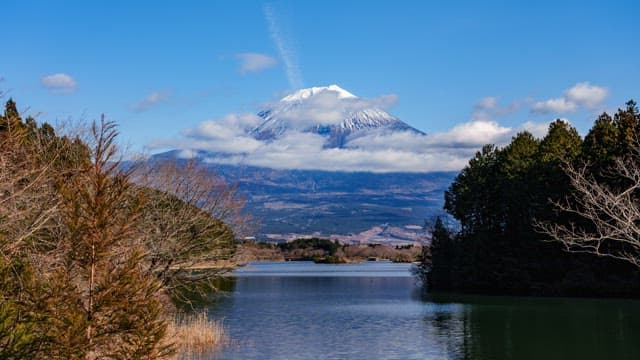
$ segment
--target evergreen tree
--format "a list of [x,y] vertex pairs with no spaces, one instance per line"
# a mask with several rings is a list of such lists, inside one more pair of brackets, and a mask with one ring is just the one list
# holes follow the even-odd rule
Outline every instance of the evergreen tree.
[[614,117],[614,123],[618,130],[618,144],[616,154],[618,156],[625,156],[631,153],[631,151],[638,145],[638,134],[640,118],[636,102],[631,100],[626,103],[626,108],[618,110]]
[[495,200],[496,195],[500,190],[495,177],[498,165],[498,151],[493,145],[486,145],[469,161],[469,165],[462,170],[445,193],[445,204],[443,208],[461,222],[462,232],[473,232],[478,230],[499,227],[500,221],[495,218],[496,211],[491,206],[501,206]]
[[[114,124],[103,121],[93,127],[94,144],[92,151],[92,163],[83,169],[67,183],[63,183],[61,189],[64,221],[68,231],[64,241],[70,250],[65,261],[66,269],[61,275],[65,277],[62,282],[75,284],[84,319],[84,336],[80,337],[83,351],[89,357],[125,358],[138,358],[164,355],[168,349],[162,343],[167,325],[162,317],[159,299],[160,283],[146,275],[142,267],[144,252],[141,244],[136,243],[134,235],[136,222],[141,212],[141,199],[131,197],[132,184],[128,173],[120,170],[114,143],[117,135]],[[77,319],[79,314],[71,311],[61,316],[69,316],[71,322]],[[77,309],[75,299],[70,299],[69,309]],[[69,274],[75,278],[68,278]]]
[[5,104],[4,115],[0,117],[0,131],[11,131],[21,127],[21,122],[20,115],[17,109],[15,102],[10,98]]
[[423,247],[423,257],[421,266],[423,270],[423,280],[425,276],[429,287],[445,290],[451,289],[452,285],[452,276],[455,252],[454,246],[454,241],[452,235],[445,225],[440,217],[438,217],[431,232],[432,236],[430,247]]
[[615,151],[619,137],[618,130],[612,118],[607,113],[603,113],[598,117],[593,126],[587,134],[584,140],[582,153],[585,161],[601,169],[611,164],[615,156]]
[[576,129],[563,120],[558,119],[551,123],[547,134],[542,140],[540,144],[540,155],[542,163],[558,163],[564,161],[570,161],[574,159],[580,154],[582,141]]
[[538,218],[542,217],[547,218],[554,215],[552,209],[552,202],[557,201],[564,197],[570,187],[569,181],[564,173],[563,168],[564,164],[574,162],[579,158],[582,148],[582,141],[576,129],[564,121],[558,119],[550,124],[547,135],[541,140],[538,154],[539,160],[536,171],[538,178],[538,193],[544,197],[542,208],[539,212]]
[[572,190],[572,183],[566,173],[566,168],[584,168],[583,162],[594,163],[586,169],[604,181],[609,189],[618,189],[628,184],[615,174],[598,175],[598,168],[602,168],[620,152],[620,139],[626,139],[622,146],[633,149],[630,136],[620,137],[621,128],[628,134],[633,134],[639,121],[638,112],[634,102],[628,102],[626,110],[620,110],[613,120],[606,113],[599,117],[583,143],[575,128],[560,119],[551,123],[547,134],[541,141],[526,132],[516,135],[504,149],[487,145],[471,159],[445,192],[445,210],[460,222],[461,228],[458,234],[448,236],[440,228],[432,243],[429,284],[432,289],[447,289],[472,292],[522,294],[551,294],[566,293],[586,295],[619,293],[640,294],[640,287],[635,279],[640,279],[640,273],[610,261],[566,253],[559,243],[549,241],[549,237],[538,230],[536,224],[550,222],[581,231],[591,231],[590,225],[573,213],[561,213],[556,208],[557,202],[572,205],[568,196]]

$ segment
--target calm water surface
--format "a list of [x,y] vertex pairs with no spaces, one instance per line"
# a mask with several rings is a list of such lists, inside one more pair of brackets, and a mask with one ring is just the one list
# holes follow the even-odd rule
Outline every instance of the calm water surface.
[[640,302],[620,300],[559,299],[500,297],[429,296],[425,299],[420,297],[409,265],[378,262],[342,265],[315,264],[308,262],[270,262],[250,264],[236,271],[231,293],[213,298],[209,308],[210,317],[222,318],[233,343],[223,352],[210,356],[217,359],[511,359],[640,359]]

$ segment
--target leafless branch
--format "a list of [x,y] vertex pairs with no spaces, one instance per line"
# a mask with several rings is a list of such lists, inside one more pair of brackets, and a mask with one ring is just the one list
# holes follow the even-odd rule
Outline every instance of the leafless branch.
[[590,171],[587,165],[577,166],[565,164],[565,172],[569,178],[574,192],[571,197],[562,201],[555,202],[555,207],[560,211],[571,214],[584,221],[579,224],[536,223],[538,230],[547,235],[553,240],[561,243],[568,252],[587,253],[625,261],[640,268],[640,156],[636,153],[626,158],[618,158],[606,176],[616,181],[599,181]]
[[211,173],[204,167],[192,160],[182,164],[175,160],[169,160],[141,167],[135,174],[135,182],[141,186],[140,191],[144,191],[147,199],[143,216],[144,228],[143,239],[149,250],[148,261],[150,270],[167,285],[170,290],[186,286],[190,283],[206,280],[212,280],[235,267],[234,251],[236,234],[246,231],[250,220],[243,212],[244,201],[239,197],[235,188],[227,185],[222,178]]

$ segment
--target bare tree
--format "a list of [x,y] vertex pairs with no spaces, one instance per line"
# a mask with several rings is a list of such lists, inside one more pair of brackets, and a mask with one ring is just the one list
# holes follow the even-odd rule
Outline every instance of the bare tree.
[[606,174],[608,180],[615,179],[615,181],[599,181],[590,171],[587,165],[577,166],[565,165],[565,172],[569,178],[573,189],[572,196],[564,201],[555,203],[556,209],[573,215],[580,220],[580,224],[536,223],[537,229],[552,239],[561,243],[568,252],[587,253],[620,260],[630,263],[640,268],[640,157],[637,152],[628,158],[618,158]]
[[33,164],[27,157],[22,157],[19,151],[11,152],[0,152],[0,219],[0,230],[3,234],[6,241],[0,242],[0,254],[8,255],[18,250],[26,241],[30,237],[42,229],[57,209],[59,201],[52,193],[49,187],[50,183],[50,164]]
[[193,160],[181,163],[176,160],[167,160],[142,166],[136,173],[135,182],[140,185],[138,190],[144,192],[147,200],[143,215],[144,231],[143,237],[148,253],[148,267],[173,295],[179,295],[181,289],[186,287],[191,289],[194,282],[211,281],[235,267],[235,236],[247,230],[250,220],[243,212],[244,201],[238,197],[235,187],[228,186],[222,178],[213,174]]

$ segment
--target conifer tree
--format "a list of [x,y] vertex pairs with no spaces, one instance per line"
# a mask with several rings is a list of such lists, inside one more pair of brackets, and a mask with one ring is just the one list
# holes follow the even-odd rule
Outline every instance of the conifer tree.
[[430,260],[430,263],[425,271],[428,285],[442,290],[451,289],[453,277],[452,276],[455,252],[454,246],[455,246],[453,237],[451,233],[444,224],[441,218],[438,217],[431,232],[432,236],[431,243],[428,248],[429,258],[423,257],[423,267],[427,266],[426,262]]
[[585,160],[590,163],[600,165],[610,164],[616,154],[614,153],[618,139],[618,130],[615,125],[612,118],[607,113],[603,113],[598,117],[593,126],[587,134],[584,140],[582,153]]
[[85,167],[69,181],[61,184],[63,218],[67,231],[65,239],[66,254],[64,271],[58,274],[62,283],[74,284],[77,300],[72,297],[66,307],[70,312],[61,314],[69,323],[75,323],[79,317],[76,309],[81,308],[83,333],[80,339],[83,356],[91,358],[147,358],[165,355],[169,349],[162,343],[167,326],[162,316],[161,305],[158,296],[161,289],[159,282],[146,275],[143,266],[144,249],[135,237],[135,226],[141,211],[142,199],[131,196],[131,184],[128,173],[120,169],[115,144],[117,133],[114,124],[103,120],[100,124],[94,124],[92,131],[94,142],[92,146],[91,163]]

